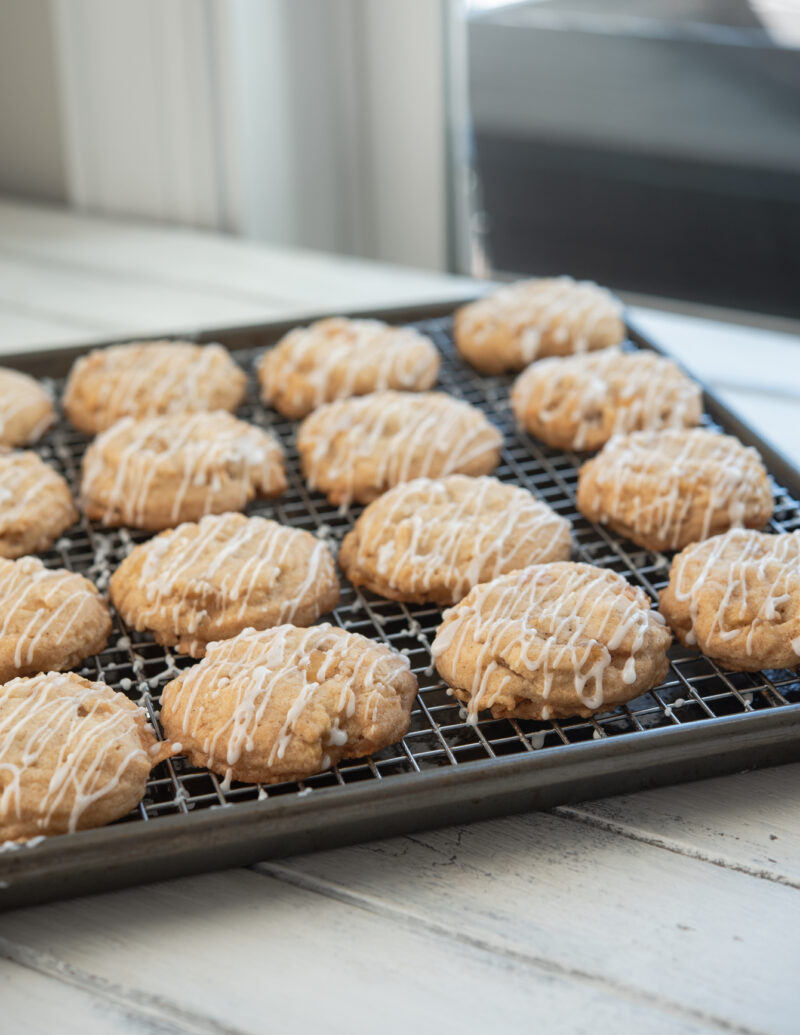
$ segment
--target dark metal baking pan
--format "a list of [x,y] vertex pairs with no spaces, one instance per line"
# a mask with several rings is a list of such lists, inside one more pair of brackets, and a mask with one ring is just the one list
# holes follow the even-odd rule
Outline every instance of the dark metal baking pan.
[[[691,649],[673,646],[669,676],[661,686],[614,711],[585,719],[539,723],[485,717],[473,728],[433,672],[428,648],[441,616],[436,607],[398,604],[352,588],[345,580],[341,602],[330,620],[406,651],[422,686],[409,732],[400,743],[372,757],[349,761],[305,781],[264,787],[236,784],[226,790],[215,776],[175,758],[152,772],[144,802],[133,814],[108,827],[0,849],[0,910],[115,888],[453,823],[481,819],[800,759],[800,677],[796,671],[730,673]],[[572,522],[576,558],[616,569],[654,597],[667,580],[669,558],[643,549],[582,518],[573,498],[582,456],[547,448],[515,430],[508,403],[508,378],[482,378],[456,356],[449,333],[452,303],[363,314],[396,322],[413,322],[436,341],[444,357],[439,387],[482,408],[505,435],[499,478],[528,487]],[[160,691],[175,671],[193,663],[126,629],[117,616],[109,646],[80,670],[140,699],[157,727]],[[294,443],[295,425],[260,405],[253,384],[242,417],[272,428],[287,449],[290,489],[281,499],[256,503],[248,510],[340,540],[360,511],[358,506],[343,514],[303,484]],[[104,585],[132,543],[148,538],[145,533],[98,528],[84,519],[41,559],[50,566],[68,566]],[[759,449],[775,482],[774,532],[800,528],[800,473],[707,391],[705,400],[709,421]],[[191,337],[225,342],[249,371],[259,352],[294,324],[283,322],[254,327],[208,330]],[[61,421],[36,449],[76,487],[85,438]],[[61,377],[84,348],[3,358],[0,362],[42,376]],[[638,348],[656,346],[631,327],[630,340]]]

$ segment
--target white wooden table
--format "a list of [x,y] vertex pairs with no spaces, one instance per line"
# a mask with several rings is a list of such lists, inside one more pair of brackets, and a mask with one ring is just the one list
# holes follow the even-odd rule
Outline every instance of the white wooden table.
[[[799,1032],[800,896],[800,764],[526,815],[26,910],[0,917],[0,1033],[170,1032],[204,1033],[477,1031],[542,1032]],[[260,246],[216,236],[92,220],[69,214],[0,203],[0,352],[380,305],[464,297],[475,289],[469,281]],[[780,335],[637,309],[635,317],[800,463],[797,405],[800,397],[800,344]]]

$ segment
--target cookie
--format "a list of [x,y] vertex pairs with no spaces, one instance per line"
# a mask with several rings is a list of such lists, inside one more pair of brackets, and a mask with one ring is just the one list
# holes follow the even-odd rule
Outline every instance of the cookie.
[[389,599],[418,603],[452,604],[461,599],[473,586],[502,574],[535,563],[568,559],[571,547],[570,524],[524,489],[487,477],[473,478],[463,475],[452,475],[442,479],[419,479],[397,485],[368,506],[343,541],[338,561],[349,580]]
[[211,644],[204,660],[165,686],[160,719],[169,738],[178,742],[193,765],[205,766],[231,780],[268,783],[302,779],[329,768],[342,759],[365,756],[396,742],[407,732],[417,685],[406,657],[381,644],[324,623],[304,630],[288,624],[264,631],[246,630],[231,639]]
[[189,342],[164,340],[122,344],[92,351],[75,362],[67,380],[63,401],[65,414],[75,427],[88,434],[95,434],[108,428],[123,417],[144,418],[159,415],[177,415],[218,410],[235,411],[246,395],[246,376],[221,344],[197,345]]
[[37,441],[56,419],[55,409],[51,396],[35,379],[23,373],[6,368],[0,368],[0,445],[9,446],[18,446],[27,445]]
[[638,430],[691,427],[699,423],[702,415],[702,390],[670,360],[648,351],[624,352],[615,346],[592,354],[544,359],[530,365],[515,382],[511,394],[512,409],[519,425],[535,437],[555,448],[574,450],[597,450],[615,434]]
[[326,402],[386,389],[417,391],[428,389],[436,382],[440,363],[438,351],[429,339],[410,327],[392,327],[378,320],[330,318],[290,331],[276,346],[265,353],[257,369],[263,400],[289,419],[300,419]]
[[66,481],[31,451],[0,451],[0,557],[12,558],[47,550],[61,534],[78,520],[78,512]]
[[661,684],[668,670],[667,650],[672,639],[661,615],[651,609],[647,595],[613,571],[581,563],[559,562],[528,567],[479,585],[446,614],[431,648],[437,669],[457,698],[466,704],[470,721],[475,722],[479,711],[489,709],[493,716],[543,720],[589,715],[611,709]]
[[563,276],[555,278],[538,278],[514,283],[459,309],[454,317],[454,341],[461,355],[482,374],[494,374],[521,370],[534,360],[550,356],[561,356],[590,351],[621,343],[625,336],[622,305],[610,292],[593,283]]
[[680,549],[692,542],[702,540],[733,527],[763,528],[773,512],[773,500],[766,471],[757,452],[732,437],[702,429],[635,432],[613,437],[596,457],[584,464],[579,473],[577,507],[589,519],[609,526],[616,532],[643,547],[655,551]]
[[228,639],[246,628],[264,629],[289,622],[306,627],[338,604],[339,586],[332,558],[326,546],[308,532],[284,526],[267,519],[228,513],[204,518],[198,523],[185,523],[136,547],[110,578],[110,598],[125,622],[139,631],[149,630],[159,643],[195,657],[203,657],[210,641]]
[[84,454],[81,487],[82,504],[88,516],[110,526],[125,525],[158,531],[209,514],[244,509],[256,496],[269,497],[280,495],[287,488],[283,452],[277,440],[267,431],[239,420],[223,411],[190,415],[157,417],[139,421],[125,417],[95,439]]
[[800,532],[772,535],[751,530],[735,529],[687,547],[673,558],[668,586],[660,593],[660,609],[681,644],[696,646],[705,654],[731,669],[753,671],[769,668],[794,668],[800,666]]
[[112,625],[108,606],[94,585],[81,575],[62,569],[47,569],[36,557],[24,557],[15,561],[0,558],[0,683],[15,676],[69,669],[105,647]]
[[101,682],[91,682],[73,673],[50,672],[27,678],[16,678],[0,686],[0,842],[60,834],[102,826],[129,813],[142,800],[151,767],[172,752],[168,745],[159,745],[142,709]]
[[386,391],[326,404],[315,411],[300,425],[297,442],[304,474],[311,488],[323,491],[332,503],[346,505],[353,501],[368,503],[394,485],[422,476],[438,477],[453,473],[460,473],[477,476],[491,472],[499,464],[502,436],[480,411],[468,404],[441,393],[406,393]]

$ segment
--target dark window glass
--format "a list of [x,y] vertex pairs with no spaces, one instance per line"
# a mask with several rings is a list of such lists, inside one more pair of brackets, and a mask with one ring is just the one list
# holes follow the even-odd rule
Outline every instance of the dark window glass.
[[800,5],[789,0],[549,0],[500,5],[477,1],[468,9],[469,88],[474,127],[474,159],[483,218],[479,218],[484,249],[494,270],[536,274],[567,272],[628,290],[800,317]]

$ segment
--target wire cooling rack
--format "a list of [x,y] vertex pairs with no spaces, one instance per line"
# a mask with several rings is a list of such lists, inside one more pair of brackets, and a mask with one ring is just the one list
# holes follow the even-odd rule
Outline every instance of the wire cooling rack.
[[[370,781],[376,785],[403,773],[466,769],[480,760],[563,751],[565,746],[623,736],[640,738],[650,731],[772,709],[800,702],[800,676],[788,670],[741,673],[729,671],[693,650],[673,645],[668,677],[659,687],[612,711],[584,719],[541,722],[495,719],[483,712],[475,726],[436,675],[429,650],[442,616],[439,607],[391,602],[352,586],[343,578],[341,603],[327,619],[346,629],[386,643],[407,655],[420,686],[408,733],[398,744],[368,758],[348,761],[304,781],[265,786],[234,783],[229,789],[213,774],[177,757],[159,765],[152,773],[142,805],[119,823],[151,822],[163,817],[338,786],[344,794],[348,785]],[[578,469],[586,456],[547,448],[516,429],[509,405],[509,377],[481,377],[460,359],[452,345],[449,317],[417,321],[413,326],[433,339],[443,354],[439,388],[480,408],[505,436],[498,479],[525,487],[572,523],[574,559],[613,569],[644,589],[654,601],[668,578],[669,556],[640,548],[582,517],[575,504]],[[247,511],[316,533],[335,550],[363,508],[336,509],[319,493],[309,492],[301,476],[295,442],[296,426],[260,404],[252,371],[261,349],[246,349],[235,354],[251,375],[248,400],[238,416],[273,430],[288,454],[289,490],[279,500],[255,502]],[[80,674],[105,681],[144,707],[159,733],[160,694],[168,681],[193,662],[159,646],[147,635],[128,629],[117,614],[107,649],[85,662]],[[111,573],[135,544],[148,538],[148,534],[125,529],[109,530],[83,519],[41,559],[50,567],[66,567],[84,574],[106,591]],[[61,421],[37,448],[42,457],[61,471],[77,494],[81,459],[88,439]],[[773,483],[776,506],[770,529],[780,533],[800,528],[800,504],[784,488]]]

